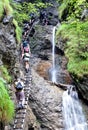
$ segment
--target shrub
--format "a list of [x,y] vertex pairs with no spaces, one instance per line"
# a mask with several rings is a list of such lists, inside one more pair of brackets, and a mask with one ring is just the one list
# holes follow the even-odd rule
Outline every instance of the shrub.
[[66,58],[67,56],[69,60],[68,64],[67,68],[68,67],[69,72],[73,74],[79,76],[77,77],[81,77],[88,74],[88,30],[87,32],[88,28],[88,22],[75,22],[77,21],[67,24],[63,24],[59,30],[58,28],[57,34],[57,38],[60,37],[62,37],[65,42],[65,50]]
[[13,14],[13,10],[11,6],[10,5],[9,0],[2,0],[2,1],[4,4],[4,8],[6,15],[12,15]]
[[2,124],[8,123],[9,122],[13,119],[14,113],[14,105],[10,98],[7,89],[6,91],[6,86],[2,80],[0,78],[0,122],[2,122]]
[[2,1],[0,1],[0,21],[2,17],[3,16],[4,10]]
[[6,67],[4,66],[0,66],[0,76],[2,76],[4,80],[8,81],[6,82],[11,82],[11,77],[8,72]]

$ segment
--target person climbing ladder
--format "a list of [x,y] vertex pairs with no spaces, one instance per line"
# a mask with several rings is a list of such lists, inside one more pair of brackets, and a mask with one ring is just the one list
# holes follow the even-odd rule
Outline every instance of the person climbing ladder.
[[22,51],[22,58],[24,62],[25,70],[28,74],[29,69],[29,65],[30,55],[30,47],[27,41],[23,42],[21,49]]
[[16,92],[15,93],[17,101],[17,109],[21,109],[24,108],[25,97],[24,92],[24,85],[23,81],[19,78],[17,78],[14,83],[14,85]]

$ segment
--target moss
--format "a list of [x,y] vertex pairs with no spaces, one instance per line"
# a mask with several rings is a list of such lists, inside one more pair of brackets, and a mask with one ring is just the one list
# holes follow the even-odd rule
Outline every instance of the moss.
[[68,64],[67,68],[68,67],[69,72],[79,77],[83,77],[84,75],[88,75],[88,30],[87,32],[88,28],[88,22],[77,22],[75,21],[69,24],[63,24],[59,30],[58,28],[57,35],[57,40],[59,37],[63,37],[62,38],[66,44],[65,45],[65,52],[66,58],[67,56],[69,60]]
[[0,76],[2,76],[2,78],[8,82],[11,82],[11,77],[8,72],[7,68],[4,66],[0,66]]
[[11,6],[10,5],[9,0],[2,0],[4,3],[4,8],[6,15],[12,15],[13,14],[13,10]]
[[6,123],[10,122],[13,118],[14,114],[14,105],[9,96],[8,92],[6,88],[6,84],[3,82],[1,78],[0,79],[0,103],[1,101],[0,106],[0,121],[2,121],[2,123]]
[[60,5],[58,11],[59,9],[59,16],[62,21],[62,19],[66,20],[70,20],[75,19],[73,18],[79,19],[81,14],[82,14],[83,8],[86,9],[84,8],[88,8],[88,2],[85,0],[62,0],[62,1]]
[[20,27],[19,27],[17,22],[14,18],[13,21],[13,23],[15,27],[15,31],[16,35],[17,43],[20,43],[21,41],[22,31]]
[[9,0],[1,0],[0,3],[0,16],[2,16],[4,12],[6,15],[12,15],[13,14],[13,10],[11,6],[10,5]]
[[2,17],[3,16],[4,10],[2,1],[0,1],[0,21]]
[[58,10],[59,10],[59,18],[61,19],[64,14],[65,9],[67,8],[67,4],[63,2],[63,3]]
[[[10,4],[9,0],[1,0],[0,3],[0,21],[5,13],[7,16],[9,15],[12,16],[13,14],[13,10]],[[21,39],[21,35],[22,33],[21,29],[18,25],[17,21],[16,21],[14,18],[13,23],[15,27],[16,37],[17,42],[20,43]]]
[[28,21],[30,18],[30,13],[33,12],[37,13],[35,6],[35,5],[29,2],[30,3],[24,2],[20,4],[20,3],[11,2],[11,4],[14,10],[13,14],[16,21],[18,21],[18,24],[21,26],[23,26],[23,22],[26,21]]

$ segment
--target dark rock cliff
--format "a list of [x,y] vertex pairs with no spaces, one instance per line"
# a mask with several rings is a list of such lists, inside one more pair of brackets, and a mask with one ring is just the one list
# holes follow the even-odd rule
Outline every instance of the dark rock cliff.
[[10,72],[14,73],[13,72],[13,68],[15,67],[15,64],[18,60],[17,56],[18,58],[18,53],[16,40],[14,36],[15,36],[15,29],[11,19],[13,18],[9,19],[8,18],[8,22],[5,22],[5,19],[3,20],[4,22],[1,22],[0,25],[0,54],[1,66],[3,64],[8,66],[10,70]]
[[0,22],[0,65],[6,65],[9,69],[10,74],[12,74],[13,79],[16,74],[17,76],[16,72],[19,71],[19,56],[18,58],[19,52],[19,46],[17,42],[16,41],[15,34],[16,36],[15,32],[15,28],[12,21],[13,21],[13,18],[11,17],[4,17],[2,22]]

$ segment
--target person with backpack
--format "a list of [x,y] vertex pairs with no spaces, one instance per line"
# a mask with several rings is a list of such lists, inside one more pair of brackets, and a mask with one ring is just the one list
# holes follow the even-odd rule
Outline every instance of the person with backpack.
[[28,43],[28,41],[24,41],[22,44],[21,50],[22,52],[22,59],[23,59],[26,72],[28,73],[29,69],[29,65],[30,55],[31,54],[30,51],[30,47]]
[[15,93],[17,101],[17,109],[21,109],[24,108],[25,97],[24,92],[24,85],[23,81],[19,78],[17,79],[16,79],[15,83],[14,81],[15,87],[16,92]]
[[23,60],[24,60],[24,64],[26,73],[28,73],[29,69],[29,65],[30,55],[29,53],[24,53]]
[[33,24],[35,20],[35,13],[30,13],[29,18],[30,16],[29,26],[31,27]]
[[30,51],[30,49],[28,41],[24,40],[26,41],[23,41],[21,46],[22,58],[23,58],[24,53],[29,53]]
[[28,73],[29,69],[29,64],[30,58],[30,54],[27,49],[26,47],[23,54],[22,53],[22,58],[23,60],[26,73]]
[[41,25],[47,25],[48,23],[47,15],[45,10],[41,10],[40,13],[40,18],[39,16],[40,22],[41,23],[43,24]]

